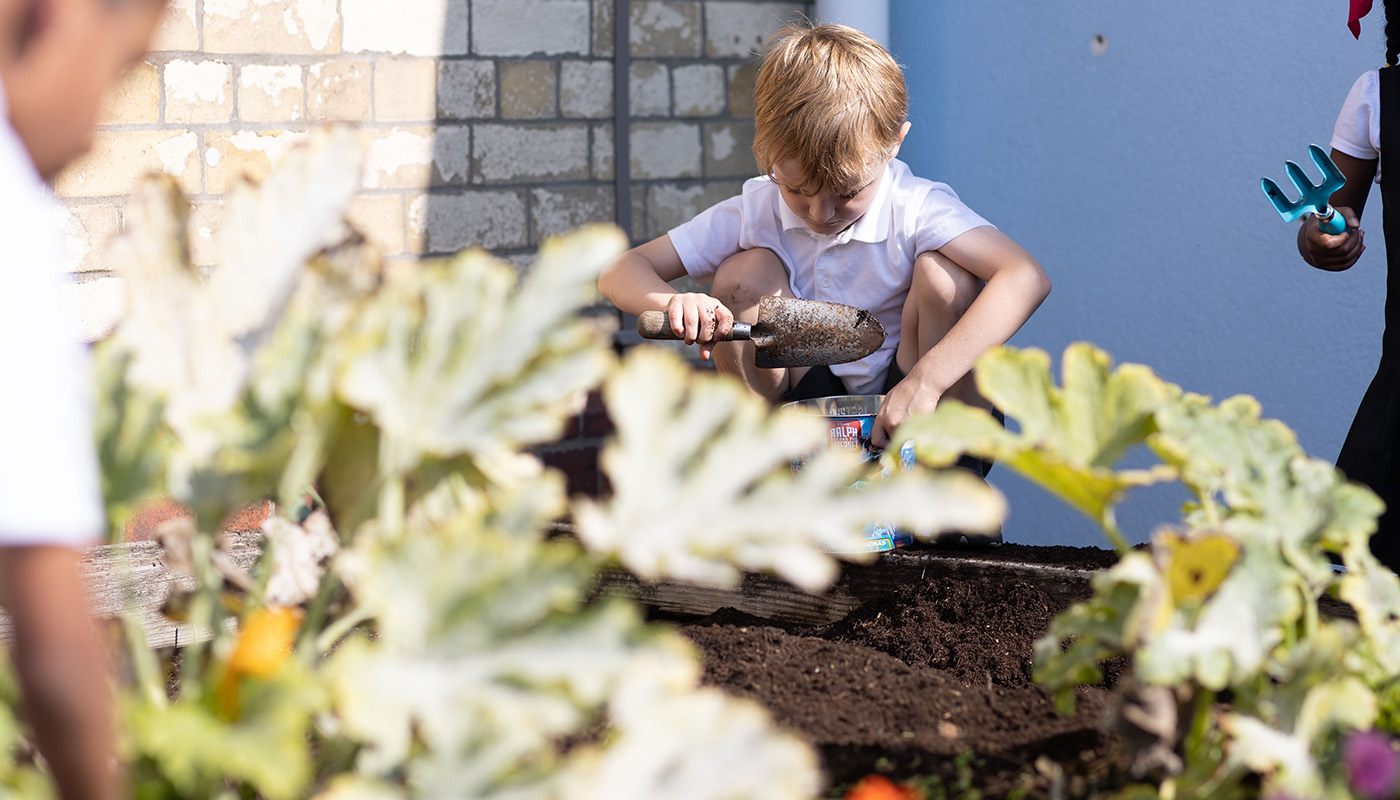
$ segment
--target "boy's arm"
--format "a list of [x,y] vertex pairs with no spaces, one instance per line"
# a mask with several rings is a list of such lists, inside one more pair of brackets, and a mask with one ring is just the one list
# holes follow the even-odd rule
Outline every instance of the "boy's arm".
[[65,799],[90,798],[104,800],[121,796],[113,763],[111,702],[104,666],[106,659],[88,612],[85,592],[80,577],[78,552],[63,546],[22,546],[0,550],[0,595],[14,622],[15,645],[13,653],[28,714],[39,746]]
[[1005,343],[1029,318],[1051,291],[1051,282],[1036,259],[995,227],[985,226],[967,231],[941,247],[938,252],[986,283],[962,317],[943,338],[918,360],[905,378],[888,393],[875,425],[885,437],[911,414],[932,411],[945,392],[972,369],[977,359],[990,349]]
[[628,251],[601,273],[598,285],[604,296],[622,311],[634,314],[654,310],[665,312],[674,333],[688,344],[699,343],[701,358],[710,358],[711,344],[729,334],[734,321],[733,313],[715,298],[703,293],[680,293],[668,283],[685,275],[685,267],[669,236],[664,235]]

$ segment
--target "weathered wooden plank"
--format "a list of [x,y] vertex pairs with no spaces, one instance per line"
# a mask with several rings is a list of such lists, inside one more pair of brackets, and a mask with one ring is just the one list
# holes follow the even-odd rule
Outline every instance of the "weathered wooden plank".
[[[157,542],[140,542],[92,547],[84,549],[81,567],[92,613],[99,618],[119,618],[126,611],[136,614],[144,627],[148,645],[154,648],[171,646],[209,638],[209,631],[169,620],[160,611],[171,591],[195,587],[194,579],[168,567],[162,547]],[[260,533],[225,533],[225,551],[233,565],[246,573],[258,556]],[[7,614],[0,612],[0,640],[12,641],[12,624]]]
[[840,619],[867,601],[880,599],[902,585],[924,579],[958,581],[990,576],[1003,580],[1010,575],[1033,581],[1051,596],[1066,602],[1088,597],[1091,571],[1080,569],[979,558],[973,555],[898,551],[882,554],[871,564],[844,564],[841,576],[827,593],[808,593],[770,575],[746,574],[737,588],[723,589],[680,581],[644,581],[622,571],[610,571],[600,579],[599,592],[625,594],[650,607],[667,614],[700,617],[726,607],[763,618],[806,625],[823,624]]

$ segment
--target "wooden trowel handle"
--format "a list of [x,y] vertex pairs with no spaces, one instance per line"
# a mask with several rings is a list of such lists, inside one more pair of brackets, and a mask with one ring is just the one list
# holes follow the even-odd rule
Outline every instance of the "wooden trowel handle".
[[[637,326],[638,333],[645,338],[660,340],[679,340],[683,338],[675,334],[671,328],[666,313],[658,311],[645,311],[638,315]],[[751,338],[751,324],[736,321],[730,334],[722,339],[723,341],[740,340],[746,340]]]

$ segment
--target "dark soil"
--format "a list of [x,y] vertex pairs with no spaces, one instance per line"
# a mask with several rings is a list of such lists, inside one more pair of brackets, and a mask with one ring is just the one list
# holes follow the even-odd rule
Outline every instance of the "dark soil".
[[[684,633],[703,650],[706,682],[764,704],[781,724],[798,732],[819,749],[834,792],[867,774],[879,772],[898,780],[918,776],[953,796],[1015,797],[1083,796],[1118,786],[1126,761],[1120,742],[1103,728],[1110,697],[1107,687],[1081,687],[1073,716],[1058,715],[1050,696],[1031,682],[1032,646],[1066,605],[1023,576],[992,576],[957,582],[917,581],[903,585],[832,624],[805,627],[768,621],[727,609],[681,626]],[[1001,559],[1083,569],[1103,568],[1116,560],[1111,552],[1084,548],[1052,548],[1006,545],[996,550],[968,552],[965,557]]]

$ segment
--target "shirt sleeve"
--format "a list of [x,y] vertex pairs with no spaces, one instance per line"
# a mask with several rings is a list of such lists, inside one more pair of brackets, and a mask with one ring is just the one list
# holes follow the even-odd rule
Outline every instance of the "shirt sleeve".
[[991,226],[991,224],[960,201],[952,189],[942,184],[935,184],[921,204],[910,206],[918,212],[916,219],[912,220],[914,255],[938,249],[961,234],[978,227]]
[[740,242],[743,228],[743,196],[739,195],[725,200],[709,208],[690,220],[670,230],[668,234],[688,274],[702,284],[707,285],[712,282],[715,273],[723,261],[741,250]]
[[1333,149],[1359,159],[1374,160],[1379,158],[1378,142],[1379,122],[1379,78],[1376,69],[1363,74],[1355,81],[1338,115],[1330,145]]

